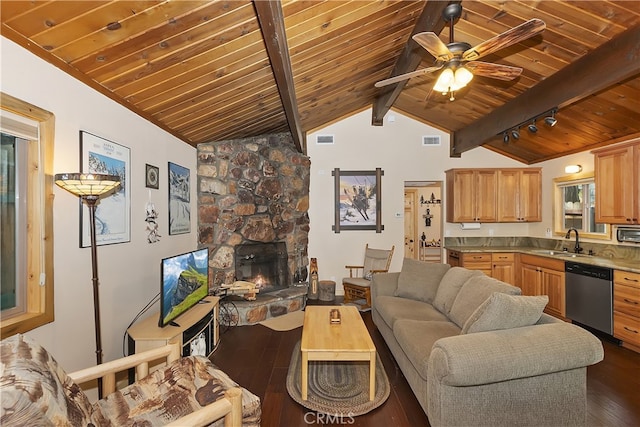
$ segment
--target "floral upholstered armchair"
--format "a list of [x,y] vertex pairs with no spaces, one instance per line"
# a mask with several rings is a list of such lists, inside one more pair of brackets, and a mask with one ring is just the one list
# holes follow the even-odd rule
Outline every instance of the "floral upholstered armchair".
[[[158,426],[162,425],[185,426],[259,426],[261,413],[259,398],[236,384],[226,374],[215,367],[207,358],[199,356],[180,357],[179,344],[172,344],[67,374],[44,348],[26,336],[19,334],[1,341],[0,382],[1,407],[0,422],[3,426],[119,426]],[[92,404],[79,385],[101,377],[105,397]],[[139,379],[134,383],[116,391],[115,374],[135,367]],[[148,375],[149,361],[166,360],[167,364]]]

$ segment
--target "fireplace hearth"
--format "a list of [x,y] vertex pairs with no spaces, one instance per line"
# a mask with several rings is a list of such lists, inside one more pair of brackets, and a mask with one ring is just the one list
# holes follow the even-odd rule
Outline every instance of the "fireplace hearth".
[[235,274],[236,280],[241,280],[255,283],[261,294],[278,291],[290,287],[292,284],[289,277],[288,256],[285,242],[273,242],[271,243],[242,244],[235,246]]

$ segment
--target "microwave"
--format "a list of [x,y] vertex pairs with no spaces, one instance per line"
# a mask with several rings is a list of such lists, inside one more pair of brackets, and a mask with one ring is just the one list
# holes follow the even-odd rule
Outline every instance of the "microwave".
[[619,242],[640,243],[640,226],[636,227],[618,227],[616,233],[617,241]]

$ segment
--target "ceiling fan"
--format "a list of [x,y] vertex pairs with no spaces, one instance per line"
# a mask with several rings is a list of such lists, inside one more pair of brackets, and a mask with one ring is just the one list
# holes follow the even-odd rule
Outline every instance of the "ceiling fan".
[[546,24],[540,19],[532,19],[521,24],[473,47],[468,42],[454,42],[454,21],[461,17],[462,7],[459,3],[447,6],[443,12],[443,18],[450,23],[450,42],[445,45],[435,32],[425,32],[414,34],[412,38],[437,59],[434,66],[407,73],[376,82],[374,87],[381,87],[399,82],[414,77],[443,70],[432,89],[450,97],[451,102],[455,99],[454,93],[467,85],[475,75],[508,81],[516,78],[521,74],[522,68],[486,62],[477,61],[477,59],[527,39],[541,32],[546,28]]

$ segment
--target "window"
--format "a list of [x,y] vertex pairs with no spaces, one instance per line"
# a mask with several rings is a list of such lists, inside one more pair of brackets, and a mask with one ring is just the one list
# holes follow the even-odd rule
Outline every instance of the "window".
[[0,252],[0,261],[2,265],[1,285],[2,295],[2,315],[0,322],[2,338],[31,330],[53,321],[53,155],[54,117],[51,113],[0,92],[0,126],[2,133],[0,160],[2,173],[0,185],[0,219],[2,223],[2,234]]
[[555,192],[554,215],[554,231],[556,234],[565,235],[570,228],[574,228],[578,230],[581,236],[593,238],[610,239],[610,229],[608,224],[600,224],[595,222],[595,197],[596,191],[594,177],[593,173],[586,174],[576,175],[554,179]]

